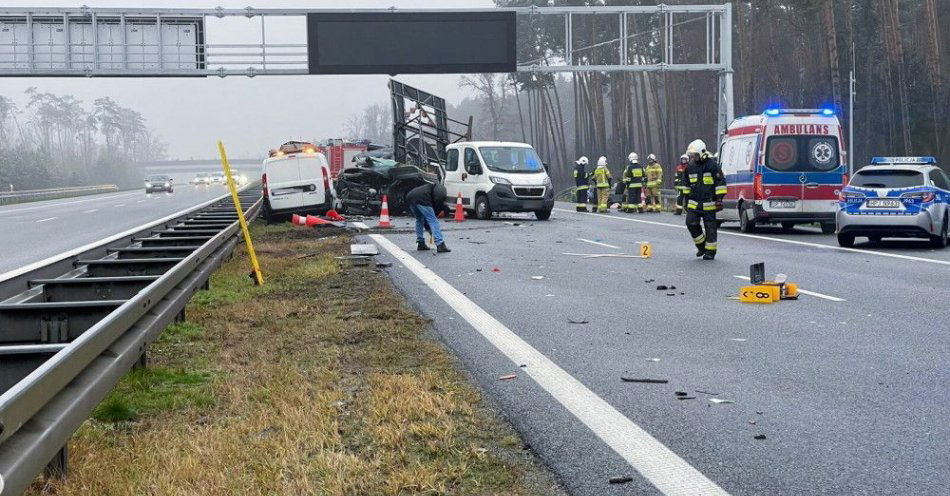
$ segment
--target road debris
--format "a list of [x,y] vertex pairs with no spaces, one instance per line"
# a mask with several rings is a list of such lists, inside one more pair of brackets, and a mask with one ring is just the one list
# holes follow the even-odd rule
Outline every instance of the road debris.
[[571,324],[588,324],[590,320],[584,319],[576,319],[568,318],[568,323]]
[[756,425],[757,423],[757,421],[753,419],[751,419],[747,422],[751,425]]
[[499,376],[498,380],[503,381],[512,380],[517,378],[517,374],[511,374],[507,375]]
[[637,378],[622,376],[620,381],[627,382],[637,383],[656,384],[667,384],[669,381],[665,379],[640,378]]
[[676,296],[676,294],[674,293],[666,293],[666,296]]
[[763,440],[767,439],[766,435],[764,434],[757,434],[753,436],[754,439],[759,440]]
[[[650,362],[658,362],[662,359],[658,358],[648,358],[647,361]],[[628,331],[626,334],[630,334]]]
[[374,244],[357,244],[355,243],[350,245],[350,249],[351,255],[362,255],[367,256],[378,255],[379,253],[378,247]]
[[613,477],[609,479],[609,483],[612,484],[623,484],[628,483],[633,481],[633,477],[623,476],[621,477]]
[[544,278],[544,276],[532,276],[531,279],[534,280],[543,280]]
[[387,268],[392,267],[393,263],[391,262],[377,262],[376,265],[377,268]]
[[696,393],[704,394],[709,395],[715,396],[721,393],[712,392],[701,390],[695,390]]
[[670,289],[668,286],[664,285],[658,285],[656,288],[657,291],[664,291]]
[[720,404],[732,404],[735,402],[734,401],[726,399],[718,398],[708,398],[711,403],[719,405]]
[[678,395],[677,400],[690,400],[695,399],[698,397],[694,396],[679,396]]
[[491,272],[501,272],[501,269],[497,267],[493,267],[491,270]]
[[487,244],[487,242],[483,241],[468,241],[468,243],[474,244],[478,245]]
[[675,394],[677,396],[684,397],[689,395],[687,392],[683,391],[675,391],[674,395]]
[[646,280],[645,283],[651,283],[655,282],[655,279],[648,279],[650,280]]
[[744,338],[743,338],[730,338],[731,341],[742,342],[744,342],[748,340]]

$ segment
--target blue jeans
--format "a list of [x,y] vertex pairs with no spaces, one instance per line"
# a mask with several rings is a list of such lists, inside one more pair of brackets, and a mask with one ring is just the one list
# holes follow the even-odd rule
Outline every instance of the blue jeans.
[[418,243],[424,243],[424,226],[427,222],[430,227],[436,243],[438,245],[442,244],[444,241],[439,222],[433,208],[429,206],[423,206],[412,204],[410,208],[416,219],[415,230]]

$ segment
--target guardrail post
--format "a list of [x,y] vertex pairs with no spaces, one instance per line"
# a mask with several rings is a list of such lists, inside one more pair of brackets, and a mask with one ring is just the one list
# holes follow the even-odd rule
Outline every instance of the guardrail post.
[[133,370],[142,369],[146,368],[148,364],[148,352],[147,348],[143,349],[142,353],[138,359],[133,365]]
[[66,477],[68,470],[68,444],[62,447],[50,461],[44,470],[44,474],[47,478],[54,479],[62,479]]

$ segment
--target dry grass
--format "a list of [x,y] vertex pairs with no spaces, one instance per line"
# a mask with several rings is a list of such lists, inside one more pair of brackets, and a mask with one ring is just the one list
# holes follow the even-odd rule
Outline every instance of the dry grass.
[[213,276],[211,290],[197,295],[187,311],[189,323],[171,327],[151,349],[152,368],[126,378],[70,442],[71,476],[62,482],[36,482],[31,494],[81,495],[484,494],[556,494],[560,491],[510,428],[497,419],[457,369],[453,358],[425,335],[427,323],[404,304],[383,275],[366,268],[342,268],[332,256],[347,253],[349,240],[345,235],[316,241],[311,230],[255,226],[255,238],[267,282],[263,289],[251,286],[243,250]]

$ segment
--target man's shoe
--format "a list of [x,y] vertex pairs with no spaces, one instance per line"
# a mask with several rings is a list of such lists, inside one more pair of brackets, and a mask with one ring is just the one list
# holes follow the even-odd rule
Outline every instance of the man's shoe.
[[448,253],[452,251],[447,247],[445,243],[443,242],[437,246],[437,253]]
[[431,249],[423,242],[418,242],[417,245],[417,251],[428,251]]
[[712,251],[706,251],[706,253],[702,256],[703,260],[714,260],[716,255],[716,253]]

